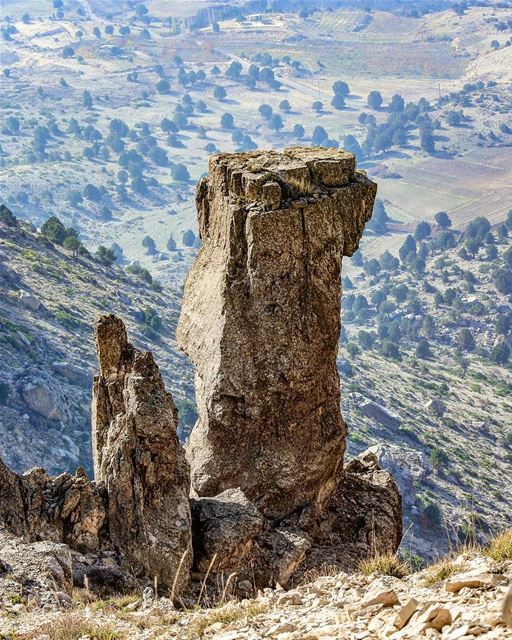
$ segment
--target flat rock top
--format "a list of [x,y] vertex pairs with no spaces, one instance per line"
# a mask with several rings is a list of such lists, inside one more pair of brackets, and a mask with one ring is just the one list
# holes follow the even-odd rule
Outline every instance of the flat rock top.
[[228,190],[244,196],[252,202],[260,198],[263,186],[270,183],[276,183],[292,195],[309,195],[326,187],[339,187],[349,184],[355,177],[356,163],[354,155],[342,150],[318,147],[292,147],[280,152],[270,150],[241,153],[226,153],[214,155],[210,159],[209,169],[211,175],[221,170],[225,173]]

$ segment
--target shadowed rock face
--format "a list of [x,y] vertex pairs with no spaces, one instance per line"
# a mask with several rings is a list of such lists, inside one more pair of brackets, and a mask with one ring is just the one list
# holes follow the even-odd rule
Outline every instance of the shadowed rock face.
[[307,506],[320,507],[334,491],[342,477],[346,430],[340,411],[340,394],[336,360],[340,327],[341,261],[356,250],[366,222],[370,219],[377,186],[356,170],[354,156],[345,152],[313,148],[294,148],[283,151],[217,155],[211,158],[208,177],[198,184],[197,203],[202,247],[186,282],[184,301],[178,329],[178,343],[196,365],[196,390],[199,420],[192,433],[187,453],[191,466],[193,487],[200,496],[211,496],[238,486],[266,518],[280,519]]
[[123,321],[111,315],[101,317],[95,326],[100,373],[94,380],[93,393],[93,432],[95,477],[104,483],[108,497],[108,518],[111,542],[121,555],[123,565],[138,574],[157,578],[160,585],[171,588],[180,569],[176,584],[178,593],[188,581],[190,567],[192,562],[191,523],[189,500],[190,481],[188,464],[176,434],[177,412],[171,396],[166,390],[158,368],[150,352],[144,353],[129,345]]

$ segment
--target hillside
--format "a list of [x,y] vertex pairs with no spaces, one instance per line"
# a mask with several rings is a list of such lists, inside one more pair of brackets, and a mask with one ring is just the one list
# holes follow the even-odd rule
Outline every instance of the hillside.
[[[460,250],[467,246],[465,238],[454,239],[452,248],[440,249],[442,237],[459,238],[459,234],[436,230],[415,245],[417,254],[424,256],[424,269],[411,254],[403,264],[389,254],[377,260],[357,256],[346,261],[342,318],[343,332],[338,363],[342,387],[342,412],[349,425],[349,454],[355,454],[371,446],[378,446],[381,463],[396,475],[405,500],[406,532],[404,546],[420,558],[431,558],[460,540],[483,539],[509,522],[511,517],[512,483],[508,470],[512,457],[512,432],[509,426],[512,409],[512,374],[506,346],[500,351],[495,345],[512,345],[510,295],[497,291],[495,272],[509,268],[512,240],[497,233],[496,254],[484,242],[474,258]],[[50,242],[23,222],[14,228],[0,222],[2,273],[0,303],[2,322],[1,346],[3,355],[1,432],[5,461],[19,471],[42,463],[53,473],[82,464],[91,471],[90,434],[90,399],[92,375],[97,369],[91,332],[95,319],[105,311],[118,313],[127,323],[138,347],[153,351],[180,409],[180,434],[185,439],[196,417],[191,367],[175,346],[175,331],[181,303],[179,294],[116,266],[101,265],[95,257],[74,257],[71,252]]]
[[[75,1],[58,8],[48,1],[27,4],[25,13],[16,2],[7,2],[3,39],[0,147],[0,188],[8,206],[21,218],[39,227],[52,212],[77,229],[88,247],[119,245],[128,260],[139,259],[157,278],[179,288],[190,265],[197,230],[193,199],[193,184],[206,172],[208,157],[216,150],[283,148],[292,144],[348,145],[359,153],[358,162],[379,181],[380,195],[393,217],[405,223],[432,218],[438,210],[448,211],[459,228],[478,215],[486,215],[494,224],[501,222],[512,205],[510,154],[510,79],[507,75],[510,37],[509,8],[493,1],[458,12],[443,2],[416,2],[409,12],[398,2],[375,3],[375,8],[354,8],[354,3],[336,2],[320,11],[300,10],[304,3],[282,0],[275,11],[255,13],[264,3],[173,2],[172,10],[158,0],[142,4]],[[376,239],[376,252],[393,247],[394,237]],[[155,243],[149,247],[141,243],[148,235]]]
[[78,256],[42,236],[30,225],[20,222],[12,227],[0,221],[0,349],[3,364],[0,376],[0,436],[3,460],[19,471],[43,464],[49,472],[56,473],[82,465],[91,473],[90,412],[92,377],[97,369],[92,333],[94,322],[101,313],[115,311],[125,320],[140,347],[154,352],[162,368],[168,386],[182,410],[182,426],[189,431],[194,419],[194,409],[190,402],[193,392],[190,369],[184,357],[173,348],[174,334],[180,307],[180,295],[167,287],[165,291],[146,273],[130,273],[117,266],[107,266],[90,256]]
[[[400,251],[405,263],[387,253],[377,259],[356,254],[345,273],[342,320],[345,336],[340,351],[343,412],[350,425],[351,452],[360,451],[369,446],[382,445],[381,460],[397,474],[405,501],[408,532],[405,537],[421,556],[431,557],[456,541],[481,537],[507,524],[512,516],[512,484],[509,471],[512,460],[512,373],[510,365],[511,327],[512,243],[505,227],[494,229],[490,236],[488,222],[475,222],[464,235],[436,228],[419,242],[402,235],[402,242],[412,252]],[[472,241],[470,233],[481,239]],[[473,257],[467,251],[468,247],[475,252]]]

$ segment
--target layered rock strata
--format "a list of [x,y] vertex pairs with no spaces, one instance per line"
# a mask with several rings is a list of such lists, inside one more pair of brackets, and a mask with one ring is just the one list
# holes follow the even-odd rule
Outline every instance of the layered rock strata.
[[190,484],[189,467],[177,436],[177,411],[170,393],[166,391],[161,375],[151,353],[143,353],[129,344],[124,323],[113,315],[101,317],[96,325],[96,336],[100,373],[93,381],[93,437],[95,477],[104,484],[108,498],[108,517],[110,541],[120,553],[122,565],[143,576],[155,577],[160,585],[180,591],[188,581],[192,559],[191,520],[189,501]]
[[346,430],[340,411],[339,381],[336,363],[340,330],[341,260],[355,251],[374,204],[376,185],[356,169],[353,154],[321,148],[290,148],[281,153],[268,151],[242,154],[220,154],[210,158],[209,175],[198,184],[197,205],[202,247],[186,281],[183,307],[178,329],[178,343],[196,366],[196,394],[199,417],[186,452],[191,464],[192,485],[199,496],[211,496],[239,486],[265,517],[279,520],[297,510],[321,507],[334,492],[342,477]]

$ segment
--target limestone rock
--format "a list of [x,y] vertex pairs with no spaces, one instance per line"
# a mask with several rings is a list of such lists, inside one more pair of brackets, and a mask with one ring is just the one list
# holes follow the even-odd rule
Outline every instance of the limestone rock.
[[59,608],[63,605],[69,604],[72,591],[72,576],[71,555],[69,549],[66,545],[45,541],[29,543],[15,536],[0,528],[0,563],[4,568],[0,577],[0,596],[5,593],[18,595],[22,599],[31,598],[41,605],[53,608]]
[[506,624],[512,627],[512,586],[508,592],[504,599],[502,608],[503,614],[503,618]]
[[376,421],[380,425],[387,427],[391,429],[396,429],[400,427],[401,421],[399,416],[385,407],[371,400],[366,400],[360,407],[363,413],[368,417]]
[[343,480],[318,517],[314,546],[303,568],[305,570],[326,563],[334,565],[345,571],[355,571],[360,560],[378,554],[394,553],[400,544],[402,536],[402,500],[396,483],[389,472],[381,469],[373,452],[368,451],[351,460],[346,466]]
[[142,575],[157,578],[159,586],[171,588],[177,576],[177,594],[187,583],[192,559],[189,468],[177,437],[177,411],[170,394],[166,390],[160,373],[151,353],[143,353],[129,344],[123,322],[114,316],[102,316],[96,324],[96,336],[100,373],[94,378],[93,395],[93,450],[96,479],[104,482],[108,496],[108,515],[110,539],[122,556],[123,565]]
[[24,514],[23,497],[21,484],[18,475],[9,469],[0,458],[0,526],[6,529],[17,536],[23,536],[26,532],[26,523]]
[[56,361],[52,366],[54,371],[73,383],[83,386],[90,386],[92,379],[92,377],[86,368],[76,365],[66,361]]
[[44,418],[51,421],[67,423],[70,421],[70,416],[66,401],[63,397],[54,381],[47,376],[33,377],[23,382],[22,395],[24,401],[29,408]]
[[36,311],[40,308],[41,304],[39,300],[33,295],[25,291],[20,291],[20,300],[24,306],[31,310]]
[[279,519],[312,504],[320,507],[335,490],[342,476],[346,429],[340,413],[340,393],[336,360],[340,327],[341,261],[356,250],[366,222],[370,219],[377,188],[364,174],[355,172],[355,156],[344,152],[317,148],[292,148],[280,153],[270,151],[241,154],[223,154],[211,157],[208,177],[199,183],[196,197],[202,247],[186,280],[183,306],[177,334],[179,345],[196,365],[196,393],[199,417],[186,452],[191,465],[193,487],[200,496],[212,496],[238,486],[264,516]]
[[0,526],[16,536],[24,537],[30,541],[45,540],[68,544],[71,548],[81,552],[95,552],[102,546],[105,534],[103,530],[106,514],[102,488],[89,480],[83,470],[79,469],[74,477],[66,472],[52,479],[42,468],[34,468],[20,476],[8,469],[0,459]]
[[464,588],[478,589],[479,588],[488,588],[496,585],[505,580],[504,576],[500,574],[473,572],[459,574],[447,580],[445,584],[445,590],[451,593],[456,593]]
[[410,598],[397,612],[394,622],[394,626],[399,630],[406,626],[410,619],[417,610],[418,606],[418,601],[414,598]]
[[246,570],[253,544],[263,530],[264,518],[248,500],[240,489],[231,489],[223,492],[216,497],[195,499],[191,500],[194,553],[194,566],[196,570],[206,572],[215,556],[215,562],[212,568],[215,572],[224,571],[228,573],[236,572],[240,575]]

